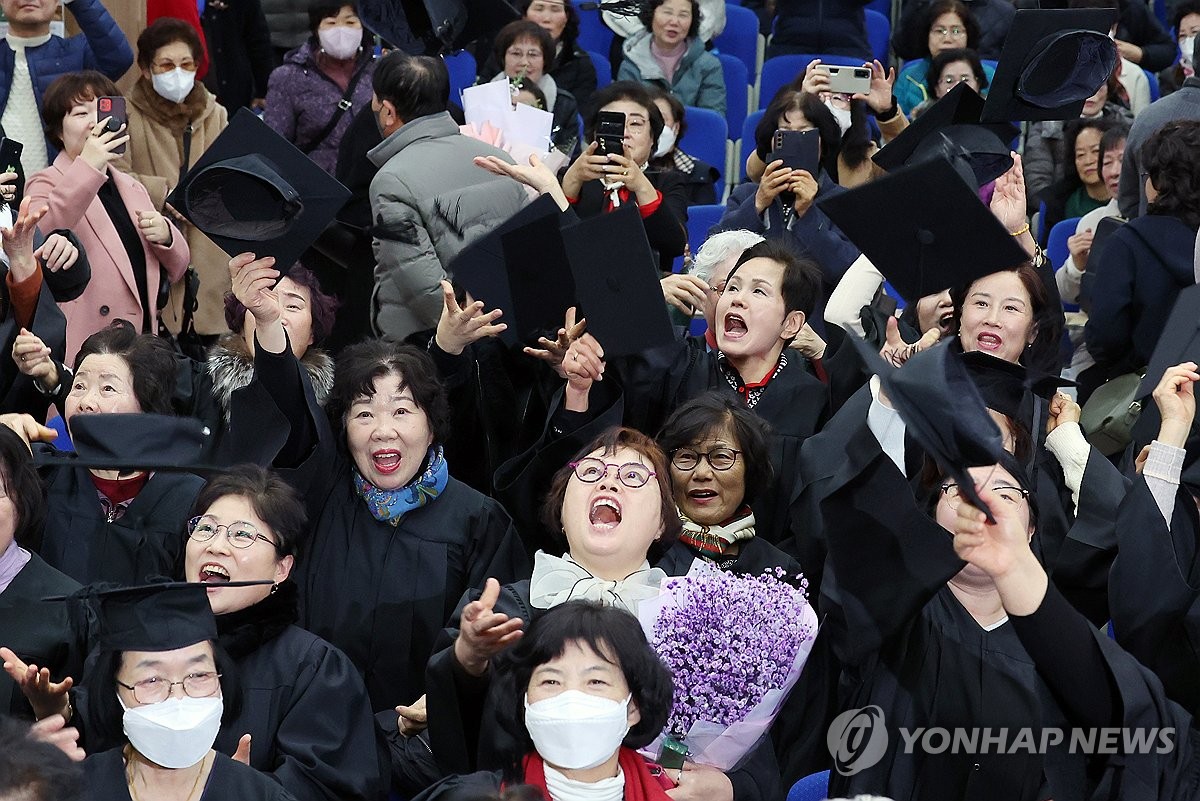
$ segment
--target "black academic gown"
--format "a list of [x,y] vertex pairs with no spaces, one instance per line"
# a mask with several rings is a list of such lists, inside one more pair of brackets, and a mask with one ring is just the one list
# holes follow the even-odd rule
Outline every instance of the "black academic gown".
[[1119,552],[1111,567],[1109,595],[1113,629],[1117,642],[1159,677],[1168,697],[1195,715],[1200,712],[1200,565],[1197,561],[1199,525],[1195,503],[1185,487],[1178,488],[1170,527],[1164,520],[1144,479],[1137,479],[1120,509],[1117,528],[1120,541]]
[[118,520],[107,520],[100,504],[98,492],[86,468],[54,465],[43,469],[42,475],[48,486],[48,512],[39,553],[49,564],[82,584],[109,582],[127,585],[143,584],[152,577],[181,575],[189,520],[194,502],[204,482],[200,477],[184,473],[155,472]]
[[295,615],[294,587],[287,581],[280,592],[242,611],[217,617],[220,642],[237,667],[240,700],[236,717],[223,723],[213,748],[232,756],[242,735],[251,733],[250,766],[271,776],[299,801],[377,801],[383,793],[371,706],[361,676],[347,656],[321,638],[286,621]]
[[[362,674],[375,712],[413,703],[424,693],[424,671],[436,638],[464,592],[492,577],[507,583],[528,574],[525,552],[505,510],[496,502],[450,477],[442,494],[426,505],[408,512],[397,526],[376,520],[353,486],[351,462],[335,444],[335,434],[301,378],[301,368],[289,349],[277,356],[256,349],[254,385],[264,390],[254,395],[284,413],[291,429],[283,452],[304,454],[298,462],[276,461],[281,476],[296,488],[306,502],[312,535],[302,546],[294,576],[300,592],[300,625],[344,651]],[[239,408],[233,408],[232,430],[253,424],[239,419]]]
[[[218,753],[198,801],[294,801],[294,797],[269,777],[226,756]],[[87,801],[132,801],[127,782],[125,765],[121,747],[91,755],[84,761]]]
[[[66,676],[78,676],[86,646],[75,635],[68,619],[66,604],[42,602],[42,598],[70,594],[80,588],[78,583],[48,565],[34,553],[29,561],[0,595],[0,645],[11,648],[22,661],[49,668],[53,680],[60,681]],[[5,672],[0,672],[0,710],[24,717],[32,717],[32,712],[20,689]]]
[[[427,707],[437,712],[429,717],[429,743],[443,776],[469,774],[478,771],[502,770],[518,747],[497,722],[497,706],[502,700],[493,692],[490,672],[476,678],[462,670],[452,653],[458,628],[449,628],[440,642],[444,645],[430,660],[427,670]],[[749,753],[742,765],[727,773],[733,785],[735,801],[777,801],[783,794],[773,743],[766,738]],[[493,611],[523,620],[528,626],[546,611],[530,604],[530,582],[525,580],[503,586]],[[456,627],[466,605],[480,597],[480,590],[471,590],[462,599],[452,619]],[[671,562],[692,564],[677,552]],[[677,543],[674,548],[688,550]]]
[[865,792],[897,799],[1003,799],[1007,801],[1086,798],[1084,764],[1056,748],[1045,757],[1024,753],[928,754],[918,747],[911,755],[904,752],[900,727],[913,731],[921,727],[1017,729],[1047,725],[1063,725],[1061,716],[1009,621],[987,631],[980,626],[945,584],[965,566],[954,553],[950,535],[919,509],[905,479],[888,457],[881,454],[822,504],[830,555],[821,592],[835,649],[842,663],[843,709],[879,706],[888,730],[887,750],[878,762],[849,777],[831,772],[830,795],[847,797]]

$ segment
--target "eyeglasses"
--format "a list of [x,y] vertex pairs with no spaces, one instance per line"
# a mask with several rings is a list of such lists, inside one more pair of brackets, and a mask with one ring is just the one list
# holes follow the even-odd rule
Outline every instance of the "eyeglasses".
[[198,65],[194,61],[188,60],[177,64],[169,61],[157,62],[152,63],[152,70],[159,74],[171,71],[178,68],[187,71],[193,72],[198,69]]
[[953,86],[959,83],[968,83],[973,86],[977,83],[974,75],[962,75],[958,76],[948,75],[942,78],[940,82],[941,83],[948,86]]
[[592,457],[587,457],[570,464],[577,478],[584,483],[596,483],[606,476],[609,468],[617,468],[617,479],[625,486],[632,489],[644,486],[656,473],[640,463],[632,462],[621,465],[606,463],[600,459]]
[[224,529],[227,540],[233,547],[241,549],[249,548],[259,539],[277,548],[277,543],[260,533],[252,524],[242,521],[236,521],[228,525],[218,524],[214,518],[207,516],[198,516],[189,520],[188,527],[189,537],[198,542],[207,542],[215,537],[219,529]]
[[966,32],[964,27],[958,26],[954,26],[950,27],[937,27],[932,29],[931,32],[936,35],[942,37],[951,36],[957,38],[965,35]]
[[135,699],[141,704],[149,705],[159,703],[170,698],[172,687],[180,685],[187,696],[194,698],[210,697],[218,691],[222,674],[214,672],[200,672],[186,675],[183,680],[173,682],[161,677],[152,677],[129,685],[117,679],[117,684],[133,693]]
[[533,49],[525,51],[515,49],[511,49],[506,52],[507,58],[519,59],[524,58],[528,60],[544,60],[544,55],[541,49]]
[[731,469],[734,465],[741,451],[726,447],[718,447],[706,452],[700,452],[690,449],[682,449],[675,451],[672,455],[672,465],[679,470],[687,471],[694,470],[699,464],[701,459],[705,459],[713,470],[724,471]]
[[[992,492],[998,496],[1006,503],[1012,506],[1016,506],[1030,495],[1030,490],[1017,487],[1003,485],[992,488]],[[958,485],[954,483],[941,484],[941,490],[945,496],[951,508],[957,509],[961,502],[961,497]]]

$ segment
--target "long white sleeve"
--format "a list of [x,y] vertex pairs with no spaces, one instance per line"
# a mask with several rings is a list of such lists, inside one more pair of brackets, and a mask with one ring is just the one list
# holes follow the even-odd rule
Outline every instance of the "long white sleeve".
[[870,303],[884,281],[884,277],[865,255],[860,255],[848,268],[829,297],[825,309],[824,318],[826,322],[836,325],[861,337],[864,333],[860,315],[862,308]]

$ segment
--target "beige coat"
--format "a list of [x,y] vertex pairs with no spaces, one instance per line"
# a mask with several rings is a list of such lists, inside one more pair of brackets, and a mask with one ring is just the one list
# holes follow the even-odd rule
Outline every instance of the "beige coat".
[[[129,93],[127,105],[130,140],[126,155],[114,166],[130,174],[145,186],[156,208],[163,209],[168,193],[178,185],[183,154],[184,129],[190,121],[192,128],[188,167],[195,163],[227,125],[227,112],[199,82],[182,104],[171,103],[157,94],[143,76]],[[227,333],[223,307],[224,296],[229,289],[228,254],[192,225],[176,221],[184,231],[191,254],[191,262],[200,277],[199,307],[195,316],[196,331],[203,335]],[[181,325],[183,289],[182,281],[173,285],[169,303],[162,311],[162,319],[170,330],[177,333]]]

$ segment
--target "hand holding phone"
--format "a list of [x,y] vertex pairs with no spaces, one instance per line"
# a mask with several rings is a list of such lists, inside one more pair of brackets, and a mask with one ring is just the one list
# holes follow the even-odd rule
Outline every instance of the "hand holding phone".
[[625,112],[599,111],[596,118],[595,139],[598,145],[597,154],[606,156],[610,154],[624,155],[624,138],[626,123],[626,116]]
[[867,67],[853,67],[818,64],[815,69],[824,72],[829,76],[828,85],[829,92],[852,95],[857,94],[869,94],[871,85],[872,71]]
[[767,163],[777,160],[782,160],[786,168],[806,171],[815,177],[819,169],[820,152],[819,132],[815,129],[803,131],[793,131],[780,129],[775,132],[773,140],[773,151],[767,159]]
[[[109,119],[105,130],[114,133],[120,133],[123,127],[127,129],[128,119],[125,98],[120,96],[105,96],[97,98],[97,120]],[[113,152],[119,155],[125,155],[127,142],[122,142]]]

